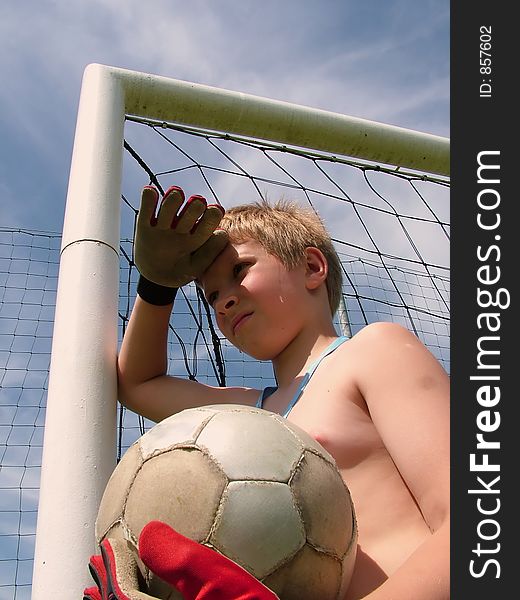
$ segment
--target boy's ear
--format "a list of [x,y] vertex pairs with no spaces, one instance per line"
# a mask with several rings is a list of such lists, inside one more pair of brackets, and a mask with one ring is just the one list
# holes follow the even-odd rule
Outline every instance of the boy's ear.
[[312,247],[308,247],[305,251],[306,269],[305,273],[306,279],[306,287],[311,290],[319,287],[326,280],[328,273],[328,263],[323,253],[318,248]]

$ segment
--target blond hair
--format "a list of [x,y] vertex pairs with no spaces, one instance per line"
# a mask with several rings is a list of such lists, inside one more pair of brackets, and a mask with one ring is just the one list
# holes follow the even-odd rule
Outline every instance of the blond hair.
[[326,284],[331,314],[334,315],[339,305],[342,292],[342,271],[340,262],[329,235],[319,216],[312,211],[303,208],[294,202],[281,200],[272,205],[265,200],[251,204],[236,206],[227,211],[218,227],[227,232],[231,242],[238,243],[251,239],[258,242],[270,254],[277,257],[288,270],[301,265],[305,257],[305,249],[311,246],[319,249],[326,258],[328,265]]

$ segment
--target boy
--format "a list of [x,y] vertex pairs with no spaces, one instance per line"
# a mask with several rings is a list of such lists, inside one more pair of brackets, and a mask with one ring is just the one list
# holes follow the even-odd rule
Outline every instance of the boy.
[[[153,187],[144,188],[136,236],[136,263],[141,274],[136,302],[123,341],[118,362],[119,399],[125,406],[157,422],[183,409],[207,404],[236,403],[261,407],[282,414],[309,433],[333,455],[352,495],[358,523],[359,541],[355,570],[345,600],[361,599],[442,600],[449,598],[449,437],[448,378],[440,365],[414,335],[398,325],[387,323],[370,324],[348,341],[336,334],[332,320],[341,296],[341,268],[329,237],[319,219],[311,213],[286,205],[271,208],[267,203],[231,209],[223,218],[219,207],[208,206],[201,196],[192,197],[180,212],[184,199],[181,188],[170,188],[164,196],[157,218],[153,215],[160,195]],[[247,388],[220,388],[167,376],[167,331],[176,288],[196,279],[213,309],[220,330],[233,345],[256,359],[272,361],[278,388],[265,391]]]

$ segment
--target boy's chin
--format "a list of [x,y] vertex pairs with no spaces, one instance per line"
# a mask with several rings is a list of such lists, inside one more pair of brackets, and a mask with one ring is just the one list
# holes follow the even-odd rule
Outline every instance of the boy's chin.
[[273,361],[283,349],[282,347],[278,353],[272,344],[265,345],[250,339],[241,343],[241,341],[236,339],[232,340],[227,340],[241,352],[258,361]]
[[270,360],[270,357],[263,353],[256,347],[254,343],[244,344],[237,343],[237,340],[230,340],[228,337],[228,340],[236,349],[250,357],[255,360],[263,361]]

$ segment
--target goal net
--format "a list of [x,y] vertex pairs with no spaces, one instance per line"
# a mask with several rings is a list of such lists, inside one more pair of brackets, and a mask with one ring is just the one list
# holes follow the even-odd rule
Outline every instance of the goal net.
[[[0,324],[2,366],[0,508],[5,525],[0,535],[0,597],[44,599],[46,590],[63,588],[64,560],[68,565],[63,599],[71,597],[71,588],[79,596],[88,579],[88,555],[94,552],[93,525],[101,493],[118,457],[152,424],[116,406],[115,357],[133,305],[138,274],[133,263],[133,234],[142,186],[152,183],[161,190],[179,184],[188,195],[200,194],[226,208],[264,198],[293,200],[318,212],[331,234],[343,267],[343,300],[335,319],[338,332],[352,335],[373,321],[397,321],[416,333],[449,372],[449,145],[445,139],[371,123],[179,82],[179,88],[164,79],[94,65],[86,75],[82,93],[63,235],[11,230],[0,230],[2,276]],[[169,335],[169,373],[215,385],[263,387],[274,382],[270,363],[253,361],[229,344],[215,326],[210,310],[194,285],[188,285],[177,296]],[[204,105],[206,95],[215,92],[210,105],[216,116],[185,116],[184,93],[192,103]],[[279,123],[300,118],[301,110],[318,134],[306,125],[299,127],[300,137],[284,130]],[[76,536],[75,552],[63,551],[63,535]],[[236,122],[249,120],[243,101],[254,107],[252,123],[238,129]],[[330,128],[342,131],[350,141],[346,144]],[[57,295],[51,362],[51,332]],[[41,474],[41,493],[37,528],[36,519]],[[176,110],[165,107],[169,97]]]

